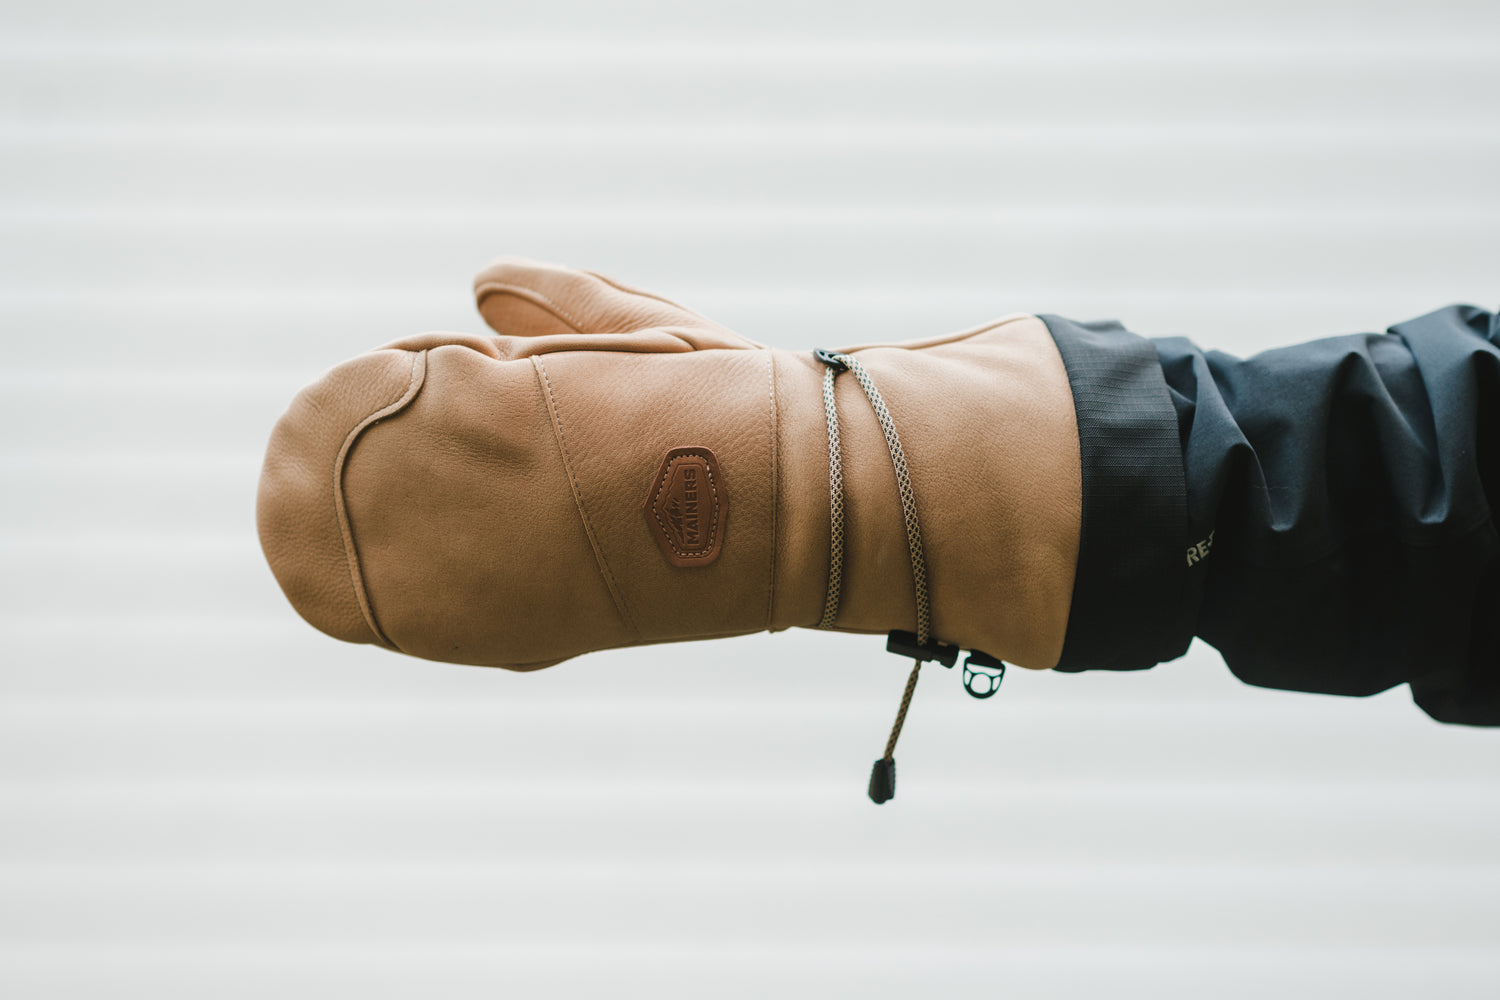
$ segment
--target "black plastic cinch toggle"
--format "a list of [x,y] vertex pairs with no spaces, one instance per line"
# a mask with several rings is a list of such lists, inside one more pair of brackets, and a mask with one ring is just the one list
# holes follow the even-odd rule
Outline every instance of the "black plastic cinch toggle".
[[816,359],[823,364],[828,366],[839,372],[848,370],[848,365],[841,359],[837,353],[824,349],[815,349],[814,354]]
[[916,633],[899,630],[894,630],[888,633],[887,651],[903,657],[914,659],[920,662],[935,661],[947,668],[953,667],[960,651],[959,647],[943,643],[936,639],[930,639],[925,643],[919,643]]

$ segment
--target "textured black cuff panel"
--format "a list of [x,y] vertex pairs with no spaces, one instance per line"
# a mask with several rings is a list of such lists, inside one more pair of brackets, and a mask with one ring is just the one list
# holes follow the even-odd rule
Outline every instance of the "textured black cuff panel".
[[1117,322],[1080,323],[1045,314],[1044,320],[1062,356],[1070,382],[1078,422],[1082,462],[1082,525],[1078,566],[1060,670],[1141,669],[1183,654],[1192,638],[1192,611],[1188,608],[1187,549],[1190,544],[1179,424],[1154,344],[1125,330]]

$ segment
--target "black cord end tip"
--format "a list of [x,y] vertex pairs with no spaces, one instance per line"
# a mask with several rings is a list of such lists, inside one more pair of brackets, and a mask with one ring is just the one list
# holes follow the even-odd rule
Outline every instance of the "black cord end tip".
[[869,798],[877,804],[882,804],[894,797],[895,793],[895,762],[893,758],[882,758],[875,761],[872,770],[868,790]]

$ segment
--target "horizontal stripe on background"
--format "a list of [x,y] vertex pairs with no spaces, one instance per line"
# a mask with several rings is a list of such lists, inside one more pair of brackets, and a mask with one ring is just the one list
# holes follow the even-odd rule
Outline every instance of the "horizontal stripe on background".
[[[100,948],[82,965],[64,947],[34,947],[16,956],[0,956],[0,971],[24,993],[90,995],[181,989],[184,994],[250,1000],[291,990],[323,995],[351,990],[370,1000],[434,993],[453,998],[492,998],[497,987],[539,995],[656,998],[671,990],[664,982],[712,983],[715,996],[731,1000],[778,995],[908,996],[934,989],[948,995],[990,995],[997,987],[1038,1000],[1090,1000],[1101,995],[1212,996],[1226,1000],[1255,1000],[1270,995],[1328,996],[1349,990],[1368,1000],[1396,1000],[1432,991],[1452,1000],[1486,1000],[1492,953],[1482,948],[1330,947],[1297,949],[1244,946],[1176,948],[1169,944],[1147,947],[1086,943],[1044,948],[962,938],[936,946],[897,944],[873,952],[867,945],[727,943],[641,946],[575,938],[573,944],[542,947],[495,941],[470,946],[381,944],[366,946],[233,944]],[[1150,983],[1151,992],[1125,993],[1127,983]]]

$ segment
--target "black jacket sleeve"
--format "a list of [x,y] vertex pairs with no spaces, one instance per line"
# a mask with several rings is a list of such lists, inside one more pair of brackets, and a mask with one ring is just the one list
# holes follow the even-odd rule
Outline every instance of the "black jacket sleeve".
[[1337,337],[1239,359],[1180,339],[1144,340],[1112,322],[1082,323],[1044,315],[1067,368],[1078,417],[1083,464],[1083,519],[1079,566],[1060,670],[1143,668],[1183,654],[1194,635],[1216,647],[1239,679],[1264,687],[1363,696],[1406,682],[1420,708],[1441,721],[1500,726],[1500,549],[1490,498],[1500,498],[1500,317],[1471,306],[1451,306],[1376,333]]

